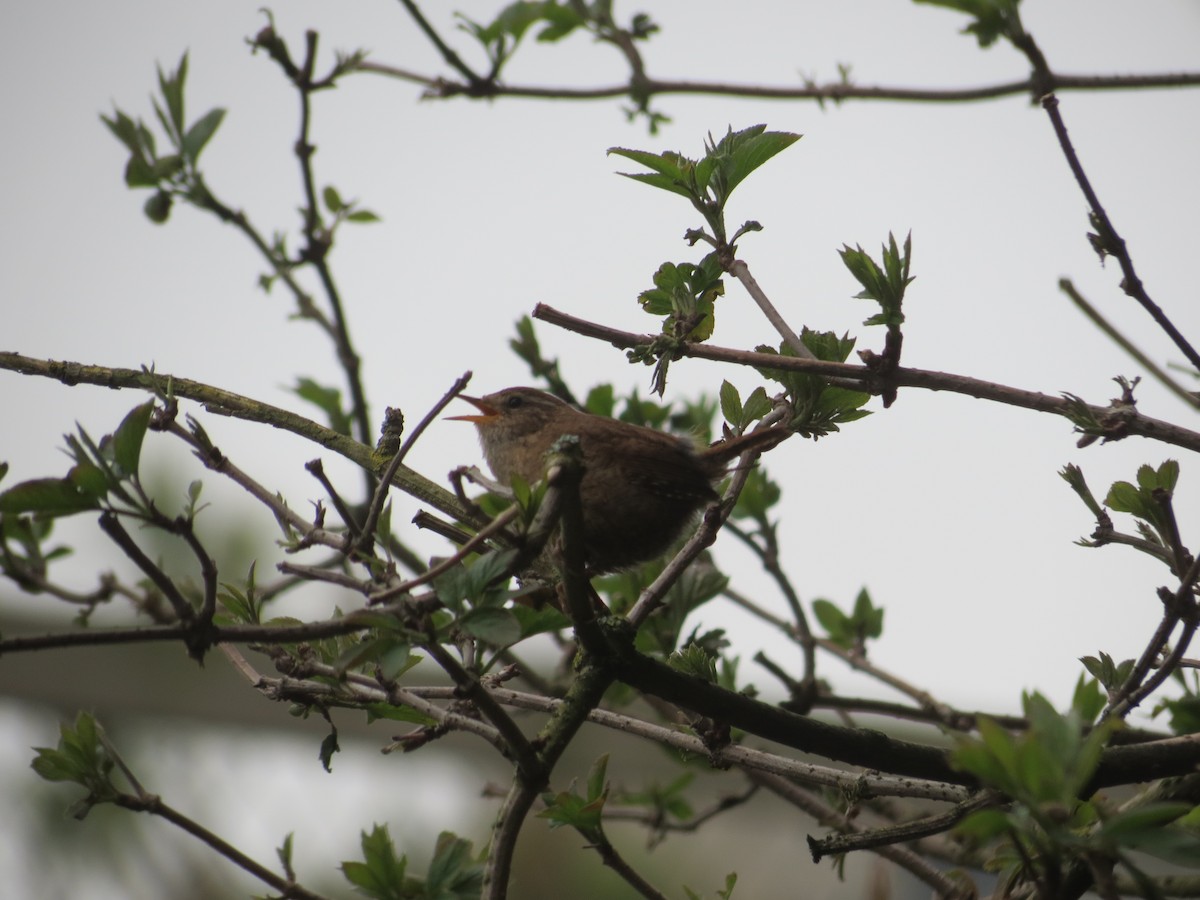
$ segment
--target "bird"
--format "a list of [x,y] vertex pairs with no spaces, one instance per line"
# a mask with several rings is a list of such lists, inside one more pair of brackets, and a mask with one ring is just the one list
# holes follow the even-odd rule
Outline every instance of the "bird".
[[596,574],[627,569],[664,554],[703,508],[720,498],[714,486],[727,472],[732,460],[743,453],[766,451],[791,433],[779,426],[732,437],[701,449],[690,439],[582,411],[551,394],[531,387],[509,387],[481,397],[458,395],[479,410],[476,414],[447,417],[475,424],[488,467],[499,484],[510,485],[515,476],[532,485],[544,476],[546,454],[562,435],[578,436],[584,470],[579,489],[582,513],[584,554],[589,570]]

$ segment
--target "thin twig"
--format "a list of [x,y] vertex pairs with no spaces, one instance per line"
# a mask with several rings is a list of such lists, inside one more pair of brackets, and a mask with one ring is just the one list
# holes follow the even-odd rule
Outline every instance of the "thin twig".
[[[851,100],[872,100],[941,103],[965,103],[1011,96],[1029,96],[1033,87],[1033,79],[1025,79],[975,87],[934,89],[876,85],[857,85],[840,81],[800,86],[749,85],[720,82],[662,79],[647,77],[637,85],[647,96],[688,94],[766,99],[828,101],[836,103]],[[629,83],[588,87],[493,84],[485,95],[469,86],[368,59],[357,66],[359,70],[420,84],[427,88],[426,96],[437,98],[472,96],[582,100],[598,100],[628,97],[632,91]],[[1053,88],[1058,91],[1087,90],[1091,91],[1186,87],[1200,85],[1200,73],[1181,72],[1137,75],[1053,75]]]
[[1059,109],[1058,98],[1050,92],[1040,101],[1048,116],[1067,162],[1090,208],[1092,223],[1097,230],[1099,250],[1102,254],[1111,254],[1117,259],[1123,274],[1122,289],[1145,309],[1195,368],[1200,371],[1200,355],[1148,294],[1136,271],[1124,239],[1119,235],[1095,192],[1072,144]]
[[371,595],[369,602],[373,604],[381,603],[410,593],[414,588],[429,582],[458,565],[464,558],[474,552],[491,537],[504,528],[520,514],[520,508],[515,504],[506,509],[486,526],[472,536],[451,556],[429,568],[420,575],[401,584]]
[[475,676],[465,670],[435,638],[425,643],[425,650],[454,681],[462,695],[472,703],[487,720],[493,724],[505,741],[506,754],[514,760],[520,779],[540,790],[544,785],[547,773],[531,743],[514,721]]
[[800,337],[791,328],[750,272],[744,260],[734,259],[727,269],[743,286],[767,319],[784,340],[788,346],[799,358],[816,359],[815,355],[804,345]]
[[242,470],[211,442],[195,420],[190,418],[191,431],[185,429],[174,421],[165,429],[192,447],[195,457],[212,471],[225,476],[248,492],[251,496],[271,512],[286,537],[291,538],[291,531],[300,532],[308,544],[320,544],[339,550],[344,543],[344,536],[315,527],[288,506],[277,493],[273,493]]
[[435,418],[468,384],[472,376],[472,372],[468,371],[457,379],[447,392],[442,396],[411,431],[397,452],[389,462],[373,495],[363,527],[361,539],[363,543],[373,540],[376,528],[395,476],[400,466],[419,438]]
[[319,581],[348,589],[363,595],[369,594],[370,583],[324,566],[311,566],[296,564],[285,561],[277,564],[277,568],[280,572],[297,576],[305,581]]
[[172,579],[152,560],[147,556],[132,538],[121,523],[116,513],[108,510],[100,515],[99,526],[154,584],[167,598],[179,620],[189,627],[196,619],[195,611],[190,603],[180,592]]
[[[311,93],[318,88],[311,77],[315,66],[318,38],[317,32],[310,30],[306,32],[306,52],[299,76],[293,79],[301,104],[300,133],[293,146],[300,168],[305,200],[303,230],[306,243],[301,259],[313,265],[332,313],[333,337],[338,360],[347,380],[352,402],[352,417],[361,443],[368,444],[371,439],[371,418],[361,375],[361,360],[354,348],[339,291],[328,264],[328,254],[333,241],[330,233],[322,229],[312,159],[316,148],[310,143],[311,113]],[[375,473],[367,468],[364,472],[368,497],[375,487]]]
[[434,45],[447,63],[464,77],[473,88],[478,87],[484,80],[465,64],[454,50],[450,48],[431,25],[413,0],[401,0],[402,4],[421,30]]
[[301,900],[324,900],[321,896],[299,886],[293,880],[282,878],[198,823],[164,803],[160,797],[145,790],[102,729],[98,728],[97,735],[106,752],[136,793],[132,794],[120,792],[111,800],[116,806],[137,812],[145,812],[161,817],[201,841],[233,863],[278,891],[285,897]]
[[1188,391],[1115,328],[1102,314],[1079,293],[1070,279],[1061,278],[1058,286],[1084,314],[1106,335],[1149,373],[1173,393],[1193,408],[1200,408],[1200,399],[1195,392]]
[[974,812],[1005,804],[1007,799],[995,791],[983,790],[948,810],[932,815],[880,828],[847,831],[821,839],[809,838],[809,848],[815,862],[827,856],[909,842],[945,832]]
[[[750,776],[754,781],[764,786],[783,799],[813,816],[819,824],[848,832],[855,830],[856,826],[842,813],[830,806],[814,794],[778,776],[757,773]],[[907,849],[889,845],[873,848],[873,852],[903,868],[935,889],[939,897],[960,900],[973,896],[973,891],[964,885],[954,881],[917,854]]]

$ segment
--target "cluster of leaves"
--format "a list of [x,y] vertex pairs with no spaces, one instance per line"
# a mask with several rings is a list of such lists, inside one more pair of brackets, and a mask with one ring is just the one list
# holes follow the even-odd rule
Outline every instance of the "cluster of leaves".
[[1188,552],[1183,548],[1172,502],[1180,471],[1178,461],[1166,460],[1156,468],[1146,464],[1138,468],[1135,482],[1117,481],[1110,486],[1102,507],[1088,486],[1081,469],[1070,463],[1059,472],[1097,520],[1098,527],[1091,540],[1080,540],[1082,546],[1101,546],[1117,537],[1107,510],[1132,516],[1139,537],[1121,541],[1165,563],[1177,577],[1182,577],[1191,561]]
[[883,267],[879,265],[859,246],[852,248],[846,245],[839,252],[843,263],[864,288],[855,298],[873,300],[879,304],[881,311],[865,320],[864,326],[884,325],[894,333],[904,321],[902,306],[906,288],[913,278],[910,274],[911,264],[911,231],[903,244],[903,252],[898,248],[893,234],[889,233],[888,244],[882,248]]
[[158,80],[161,96],[152,100],[155,114],[164,131],[173,151],[160,156],[153,133],[141,119],[134,119],[117,108],[112,117],[102,116],[102,120],[130,154],[125,170],[125,181],[129,188],[153,188],[155,192],[143,208],[149,220],[159,224],[166,223],[175,197],[182,196],[203,207],[208,201],[209,197],[198,168],[199,156],[222,122],[226,111],[221,108],[212,108],[189,126],[185,116],[184,92],[188,68],[188,57],[185,52],[174,72],[166,73],[158,68]]
[[48,781],[76,783],[87,791],[87,796],[71,807],[71,814],[80,819],[84,818],[93,806],[115,800],[119,793],[112,780],[113,762],[101,740],[99,727],[92,715],[80,712],[72,724],[63,723],[60,727],[60,739],[56,748],[34,748],[37,755],[31,765],[37,774]]
[[483,879],[482,855],[474,852],[472,843],[447,832],[442,832],[438,837],[427,874],[423,879],[407,874],[408,856],[398,855],[386,825],[375,825],[370,833],[363,831],[361,839],[363,861],[343,861],[341,868],[344,876],[362,895],[379,900],[470,900],[479,897]]
[[659,153],[623,148],[610,148],[609,154],[625,157],[652,170],[648,173],[622,173],[627,177],[686,198],[701,215],[708,229],[690,229],[686,236],[691,244],[701,241],[714,248],[697,263],[664,263],[653,276],[654,287],[642,292],[637,299],[647,313],[662,317],[662,336],[648,346],[635,348],[628,353],[629,360],[656,366],[653,378],[654,391],[661,395],[665,389],[669,362],[679,357],[679,342],[708,340],[715,327],[715,300],[725,293],[721,275],[732,264],[738,238],[745,233],[762,229],[757,222],[747,221],[730,238],[725,221],[725,207],[734,189],[760,166],[801,138],[797,134],[767,131],[764,124],[734,132],[731,128],[719,142],[709,136],[702,159],[695,160],[673,151]]
[[863,587],[858,594],[850,613],[845,612],[827,599],[815,599],[812,605],[814,615],[832,642],[845,649],[861,653],[865,649],[866,641],[881,638],[883,630],[884,609],[874,605],[867,589]]
[[[458,13],[459,28],[478,42],[489,63],[489,71],[482,77],[460,67],[471,78],[471,91],[484,94],[494,85],[529,30],[541,26],[534,38],[541,43],[556,43],[578,31],[585,31],[600,41],[613,45],[628,56],[633,42],[649,39],[659,28],[646,13],[635,13],[626,27],[618,25],[612,13],[612,0],[566,0],[518,0],[507,5],[486,25]],[[649,108],[649,96],[634,83],[630,93],[636,105],[625,110],[631,122],[640,115],[646,117],[652,134],[661,125],[669,121],[668,117]]]
[[[816,439],[838,431],[840,425],[861,419],[871,413],[861,408],[870,400],[870,394],[831,384],[821,376],[789,370],[762,367],[757,369],[761,375],[781,385],[794,408],[794,417],[788,426],[803,436]],[[805,328],[800,335],[803,344],[818,360],[844,362],[857,342],[846,334],[839,338],[834,332],[815,332]],[[763,354],[797,357],[795,350],[784,340],[777,349],[766,345],[756,346],[756,351]]]
[[625,148],[610,147],[609,154],[627,158],[650,169],[651,173],[623,173],[626,177],[687,198],[703,218],[709,231],[689,231],[689,239],[705,241],[722,253],[731,253],[740,234],[761,229],[757,222],[746,222],[730,239],[725,220],[726,205],[733,191],[755,170],[800,139],[800,134],[767,131],[765,125],[757,125],[735,132],[730,128],[719,142],[710,135],[705,145],[705,154],[697,161],[672,150],[660,154]]
[[998,845],[993,861],[1008,886],[1025,880],[1042,885],[1060,883],[1071,861],[1094,865],[1097,860],[1110,860],[1123,866],[1151,897],[1158,892],[1128,854],[1135,850],[1181,865],[1200,865],[1200,813],[1188,803],[1151,802],[1112,812],[1099,800],[1087,800],[1088,788],[1111,732],[1121,724],[1113,719],[1094,726],[1090,723],[1103,704],[1098,691],[1081,681],[1072,710],[1060,715],[1041,694],[1025,694],[1023,703],[1028,729],[1015,735],[984,716],[978,721],[978,737],[960,736],[953,758],[957,765],[1012,801],[1005,807],[976,811],[957,827],[963,837],[981,846]]
[[674,263],[663,263],[653,276],[654,287],[643,291],[638,298],[643,310],[652,315],[664,317],[662,325],[663,333],[679,340],[698,342],[706,340],[712,336],[715,326],[715,301],[724,294],[724,285],[721,278],[722,270],[717,253],[708,253],[697,265],[688,262]]

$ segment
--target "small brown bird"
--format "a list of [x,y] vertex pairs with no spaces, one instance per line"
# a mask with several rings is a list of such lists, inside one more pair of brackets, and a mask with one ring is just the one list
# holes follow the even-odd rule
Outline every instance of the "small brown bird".
[[449,417],[476,424],[485,457],[496,480],[507,486],[514,475],[531,484],[543,478],[546,454],[558,438],[569,433],[579,437],[584,466],[580,494],[584,525],[585,554],[590,569],[598,573],[627,568],[663,554],[704,506],[719,498],[713,486],[726,472],[731,461],[744,452],[766,450],[789,435],[783,428],[756,431],[699,450],[691,441],[651,429],[580,411],[551,394],[529,387],[512,387],[478,398],[459,395],[478,409],[480,414]]

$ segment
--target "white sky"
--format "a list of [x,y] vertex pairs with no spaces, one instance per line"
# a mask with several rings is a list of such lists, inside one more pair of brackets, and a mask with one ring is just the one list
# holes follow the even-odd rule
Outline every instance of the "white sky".
[[[859,347],[878,347],[882,335],[859,325],[872,311],[835,253],[844,242],[876,252],[889,231],[913,232],[915,281],[908,296],[905,363],[1103,403],[1116,394],[1111,377],[1139,370],[1074,311],[1055,285],[1064,274],[1155,360],[1181,359],[1088,249],[1085,207],[1042,112],[1023,97],[959,106],[856,102],[822,111],[812,104],[666,96],[654,103],[675,120],[656,138],[625,122],[617,104],[418,102],[415,87],[364,74],[316,98],[317,178],[382,215],[383,224],[344,230],[333,257],[377,421],[385,405],[402,407],[414,422],[465,368],[477,393],[531,380],[506,347],[514,321],[540,301],[627,330],[654,330],[634,300],[661,262],[699,258],[680,238],[697,220],[684,201],[613,175],[631,166],[604,154],[613,145],[699,154],[704,134],[757,123],[806,135],[739,189],[729,220],[758,219],[766,230],[741,242],[741,255],[793,325],[859,333]],[[234,229],[180,207],[164,229],[150,224],[120,178],[126,154],[98,120],[115,105],[149,120],[155,61],[171,68],[190,49],[189,118],[223,105],[229,115],[202,159],[209,186],[266,232],[297,227],[296,100],[274,64],[243,42],[265,23],[254,2],[77,4],[60,1],[0,7],[0,67],[6,214],[0,227],[1,350],[117,366],[149,365],[314,415],[282,389],[300,375],[341,384],[331,350],[313,326],[286,321],[292,307],[282,290],[265,297],[254,286],[263,264]],[[846,606],[864,584],[888,613],[875,661],[955,704],[1014,710],[1022,688],[1037,687],[1066,704],[1083,654],[1137,655],[1160,617],[1154,591],[1167,573],[1128,549],[1087,550],[1072,545],[1093,523],[1056,473],[1067,461],[1081,464],[1096,491],[1180,452],[1140,440],[1077,451],[1068,422],[956,396],[904,391],[895,405],[817,444],[794,440],[770,455],[768,470],[785,488],[786,563],[805,601],[822,595]],[[949,88],[1020,79],[1027,69],[1009,47],[980,51],[956,15],[927,6],[864,0],[856,3],[745,2],[719,28],[686,3],[642,4],[664,28],[644,49],[652,75],[777,84],[833,79],[844,61],[858,83]],[[1063,114],[1084,164],[1152,294],[1185,334],[1200,338],[1195,270],[1200,91],[1061,95]],[[1066,74],[1196,70],[1200,6],[1184,0],[1130,4],[1113,0],[1029,0],[1022,15],[1054,68]],[[8,482],[62,472],[61,435],[77,421],[99,436],[142,397],[0,374]],[[324,65],[336,49],[368,48],[376,60],[431,73],[443,71],[398,4],[290,2],[276,9],[278,27],[298,57],[305,27],[319,30]],[[320,491],[300,466],[317,452],[291,436],[206,416],[205,425],[236,462],[302,507]],[[611,84],[622,76],[616,55],[578,35],[560,46],[529,45],[508,74],[512,83]],[[650,373],[606,346],[542,326],[541,341],[580,392],[602,379],[646,389]],[[436,423],[411,460],[432,479],[480,457],[470,429]],[[719,308],[715,344],[745,347],[778,340],[733,282]],[[712,605],[702,620],[729,628],[746,660],[761,646],[786,665],[799,655],[725,606]],[[724,377],[749,390],[754,374],[696,361],[674,364],[668,398],[716,388]],[[1195,469],[1186,458],[1177,502],[1185,543],[1199,545]],[[1143,412],[1190,425],[1189,410],[1154,385],[1138,389]],[[430,17],[452,40],[451,8],[485,19],[496,3],[427,4]],[[751,571],[734,582],[782,613],[765,580]],[[824,673],[851,694],[878,690],[830,665]],[[722,540],[718,557],[748,572],[733,539]],[[347,468],[325,459],[350,491],[360,483]],[[147,453],[185,459],[160,437]],[[746,662],[744,676],[772,688],[769,675]],[[416,505],[399,499],[395,521],[409,519]],[[114,565],[95,552],[80,554],[84,565]],[[206,492],[237,501],[205,474]],[[426,553],[445,548],[422,536]]]

